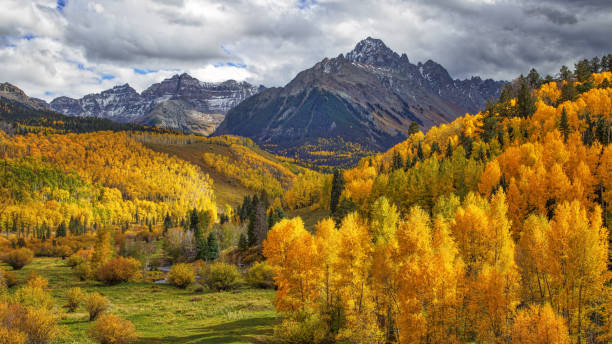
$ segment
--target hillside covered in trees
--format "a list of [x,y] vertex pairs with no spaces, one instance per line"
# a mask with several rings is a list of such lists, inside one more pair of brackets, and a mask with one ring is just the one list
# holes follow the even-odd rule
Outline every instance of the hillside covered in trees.
[[322,220],[308,232],[299,218],[284,220],[272,228],[263,245],[263,253],[273,267],[278,288],[275,305],[285,318],[277,333],[295,341],[323,343],[341,340],[364,343],[476,343],[606,343],[612,330],[612,302],[610,284],[609,224],[612,219],[612,147],[609,140],[612,121],[612,77],[608,59],[602,69],[599,59],[577,63],[574,73],[562,67],[559,79],[542,78],[534,71],[506,86],[498,102],[489,104],[486,110],[411,136],[385,153],[362,159],[356,168],[335,172],[331,184],[323,183],[319,188],[330,191],[329,208],[334,220]]

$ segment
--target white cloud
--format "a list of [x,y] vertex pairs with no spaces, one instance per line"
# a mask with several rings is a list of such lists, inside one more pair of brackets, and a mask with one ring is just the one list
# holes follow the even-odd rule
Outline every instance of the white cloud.
[[[273,86],[283,85],[294,77],[296,73],[311,66],[324,57],[333,57],[348,51],[360,40],[368,36],[380,38],[398,53],[406,53],[412,62],[433,59],[445,66],[454,77],[468,77],[472,75],[508,79],[535,67],[546,73],[553,73],[563,63],[571,63],[581,58],[608,53],[612,10],[606,0],[586,0],[578,4],[569,0],[522,0],[518,1],[450,0],[381,0],[376,2],[347,0],[221,0],[69,0],[60,12],[54,0],[0,0],[0,78],[13,83],[35,96],[50,98],[56,95],[80,96],[128,82],[138,91],[173,74],[185,71],[204,81],[243,80]],[[134,68],[155,70],[146,74],[134,73]],[[231,67],[228,63],[246,64],[246,68]],[[49,90],[56,93],[45,96]]]

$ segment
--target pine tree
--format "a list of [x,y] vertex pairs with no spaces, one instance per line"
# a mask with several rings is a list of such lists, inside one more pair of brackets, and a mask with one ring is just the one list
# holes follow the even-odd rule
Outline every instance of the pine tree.
[[536,109],[535,98],[532,94],[526,81],[522,79],[520,88],[518,94],[517,99],[517,103],[519,114],[522,118],[527,118],[532,116]]
[[286,215],[281,208],[277,206],[273,209],[270,212],[268,216],[268,230],[272,228],[275,224],[281,220],[281,219],[286,218]]
[[209,261],[213,261],[218,258],[219,254],[219,247],[215,232],[211,232],[208,237],[207,242],[207,251],[206,260]]
[[164,234],[167,233],[168,229],[172,228],[173,224],[169,214],[167,213],[164,219],[164,231],[163,229]]
[[238,243],[238,249],[242,252],[246,251],[248,248],[248,242],[246,236],[242,233],[241,232],[240,237]]
[[56,237],[65,237],[66,235],[66,226],[64,222],[61,222],[58,227],[56,231]]
[[564,138],[564,142],[568,143],[567,142],[570,132],[570,130],[567,113],[566,112],[565,107],[563,107],[561,115],[559,125],[559,129],[562,134]]
[[403,168],[404,164],[401,154],[397,151],[395,151],[393,155],[392,162],[392,171],[394,171],[398,169]]
[[332,182],[330,202],[330,212],[333,214],[336,210],[340,200],[341,195],[344,189],[344,185],[345,183],[343,174],[341,170],[335,168],[334,172]]
[[424,154],[422,146],[422,142],[419,142],[417,148],[417,152],[416,156],[418,157],[419,161],[423,161],[424,159]]

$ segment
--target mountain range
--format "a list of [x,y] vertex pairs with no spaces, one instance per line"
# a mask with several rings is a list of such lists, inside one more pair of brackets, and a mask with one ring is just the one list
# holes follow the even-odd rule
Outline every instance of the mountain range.
[[150,86],[140,94],[128,84],[120,85],[96,94],[90,94],[78,99],[63,97],[56,98],[49,104],[52,109],[60,113],[70,116],[103,118],[123,123],[132,123],[180,130],[186,132],[207,135],[211,133],[224,118],[224,114],[243,100],[263,90],[264,86],[254,86],[246,82],[238,82],[231,80],[219,83],[210,83],[202,82],[185,73],[180,75],[176,75]]
[[504,82],[476,77],[463,80],[453,79],[443,66],[431,60],[415,64],[411,63],[406,54],[399,55],[386,46],[381,40],[369,37],[358,43],[350,53],[333,58],[325,58],[311,68],[301,72],[284,87],[267,89],[247,99],[228,112],[224,120],[216,130],[215,135],[230,134],[244,136],[273,151],[293,156],[300,147],[316,145],[320,140],[341,137],[343,142],[356,143],[368,150],[383,151],[407,137],[411,123],[416,122],[423,131],[435,125],[449,122],[468,112],[474,113],[484,108],[488,100],[498,98]]
[[[406,54],[398,55],[380,40],[369,37],[357,43],[352,51],[333,58],[326,58],[300,73],[284,87],[266,88],[232,80],[219,83],[202,82],[186,73],[174,76],[152,85],[140,93],[127,84],[116,86],[100,93],[87,95],[79,99],[59,96],[48,104],[42,100],[28,97],[22,90],[8,83],[0,84],[0,96],[38,110],[53,110],[68,116],[109,119],[116,122],[158,127],[205,135],[222,135],[229,134],[248,137],[264,148],[274,153],[310,160],[301,154],[315,150],[342,152],[360,151],[364,152],[383,151],[406,138],[410,132],[411,123],[416,123],[423,132],[435,125],[450,122],[467,112],[474,113],[484,109],[488,100],[497,99],[504,82],[476,77],[462,80],[452,78],[444,67],[432,60],[412,64]],[[360,156],[348,153],[352,163]],[[315,164],[330,164],[329,160],[324,162],[311,160]]]

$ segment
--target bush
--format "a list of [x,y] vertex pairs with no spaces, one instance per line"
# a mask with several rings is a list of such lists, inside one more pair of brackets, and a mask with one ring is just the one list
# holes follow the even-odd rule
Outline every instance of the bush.
[[174,264],[170,270],[167,277],[167,281],[171,284],[179,288],[184,289],[195,281],[195,273],[193,269],[190,265],[181,263],[179,264]]
[[96,279],[108,285],[111,285],[123,282],[127,282],[135,277],[139,271],[141,264],[139,261],[133,258],[116,257],[101,265],[96,272]]
[[38,285],[38,281],[31,283],[30,280],[27,284],[19,288],[14,294],[14,299],[24,305],[31,306],[37,308],[41,308],[50,309],[54,307],[54,303],[52,298],[50,294],[42,287]]
[[33,273],[29,276],[27,283],[26,284],[26,285],[33,288],[39,288],[43,290],[46,290],[48,286],[48,280],[45,278],[37,274]]
[[15,344],[28,343],[47,344],[53,342],[60,334],[60,329],[58,326],[59,316],[50,309],[46,308],[40,308],[26,307],[19,303],[8,303],[4,302],[0,304],[0,334],[0,343],[5,344]]
[[220,290],[228,290],[234,288],[237,282],[239,275],[236,266],[224,263],[215,263],[208,266],[205,277],[205,282],[207,286],[211,289],[219,291]]
[[82,263],[83,263],[87,262],[90,258],[92,254],[92,250],[78,250],[77,252],[69,256],[67,260],[66,264],[71,267],[75,267]]
[[100,343],[103,344],[125,344],[134,342],[138,337],[135,331],[134,325],[129,320],[125,320],[111,314],[101,315],[94,325],[90,328],[89,335]]
[[18,285],[18,280],[16,275],[14,271],[8,271],[4,270],[6,271],[2,271],[2,275],[5,283],[8,288]]
[[16,329],[9,329],[4,327],[0,327],[0,343],[5,344],[27,344],[27,335],[24,333]]
[[247,280],[250,285],[254,287],[261,288],[274,288],[274,272],[272,266],[271,266],[264,262],[258,262],[253,265],[249,270],[247,276]]
[[68,308],[68,312],[75,312],[79,306],[81,304],[82,304],[86,296],[86,294],[79,287],[75,287],[68,290],[67,295],[68,302],[66,307]]
[[34,253],[30,249],[24,248],[16,249],[4,255],[3,260],[4,262],[9,265],[15,270],[19,270],[33,261]]
[[110,304],[108,300],[97,292],[87,295],[85,302],[85,307],[89,314],[89,322],[94,320],[109,308]]
[[75,275],[82,281],[84,281],[91,278],[93,274],[93,272],[90,264],[86,262],[83,262],[74,267],[74,271]]
[[308,344],[334,343],[324,322],[319,319],[316,315],[308,315],[306,316],[301,316],[302,319],[295,320],[291,319],[284,320],[281,324],[274,329],[274,337],[283,343]]

